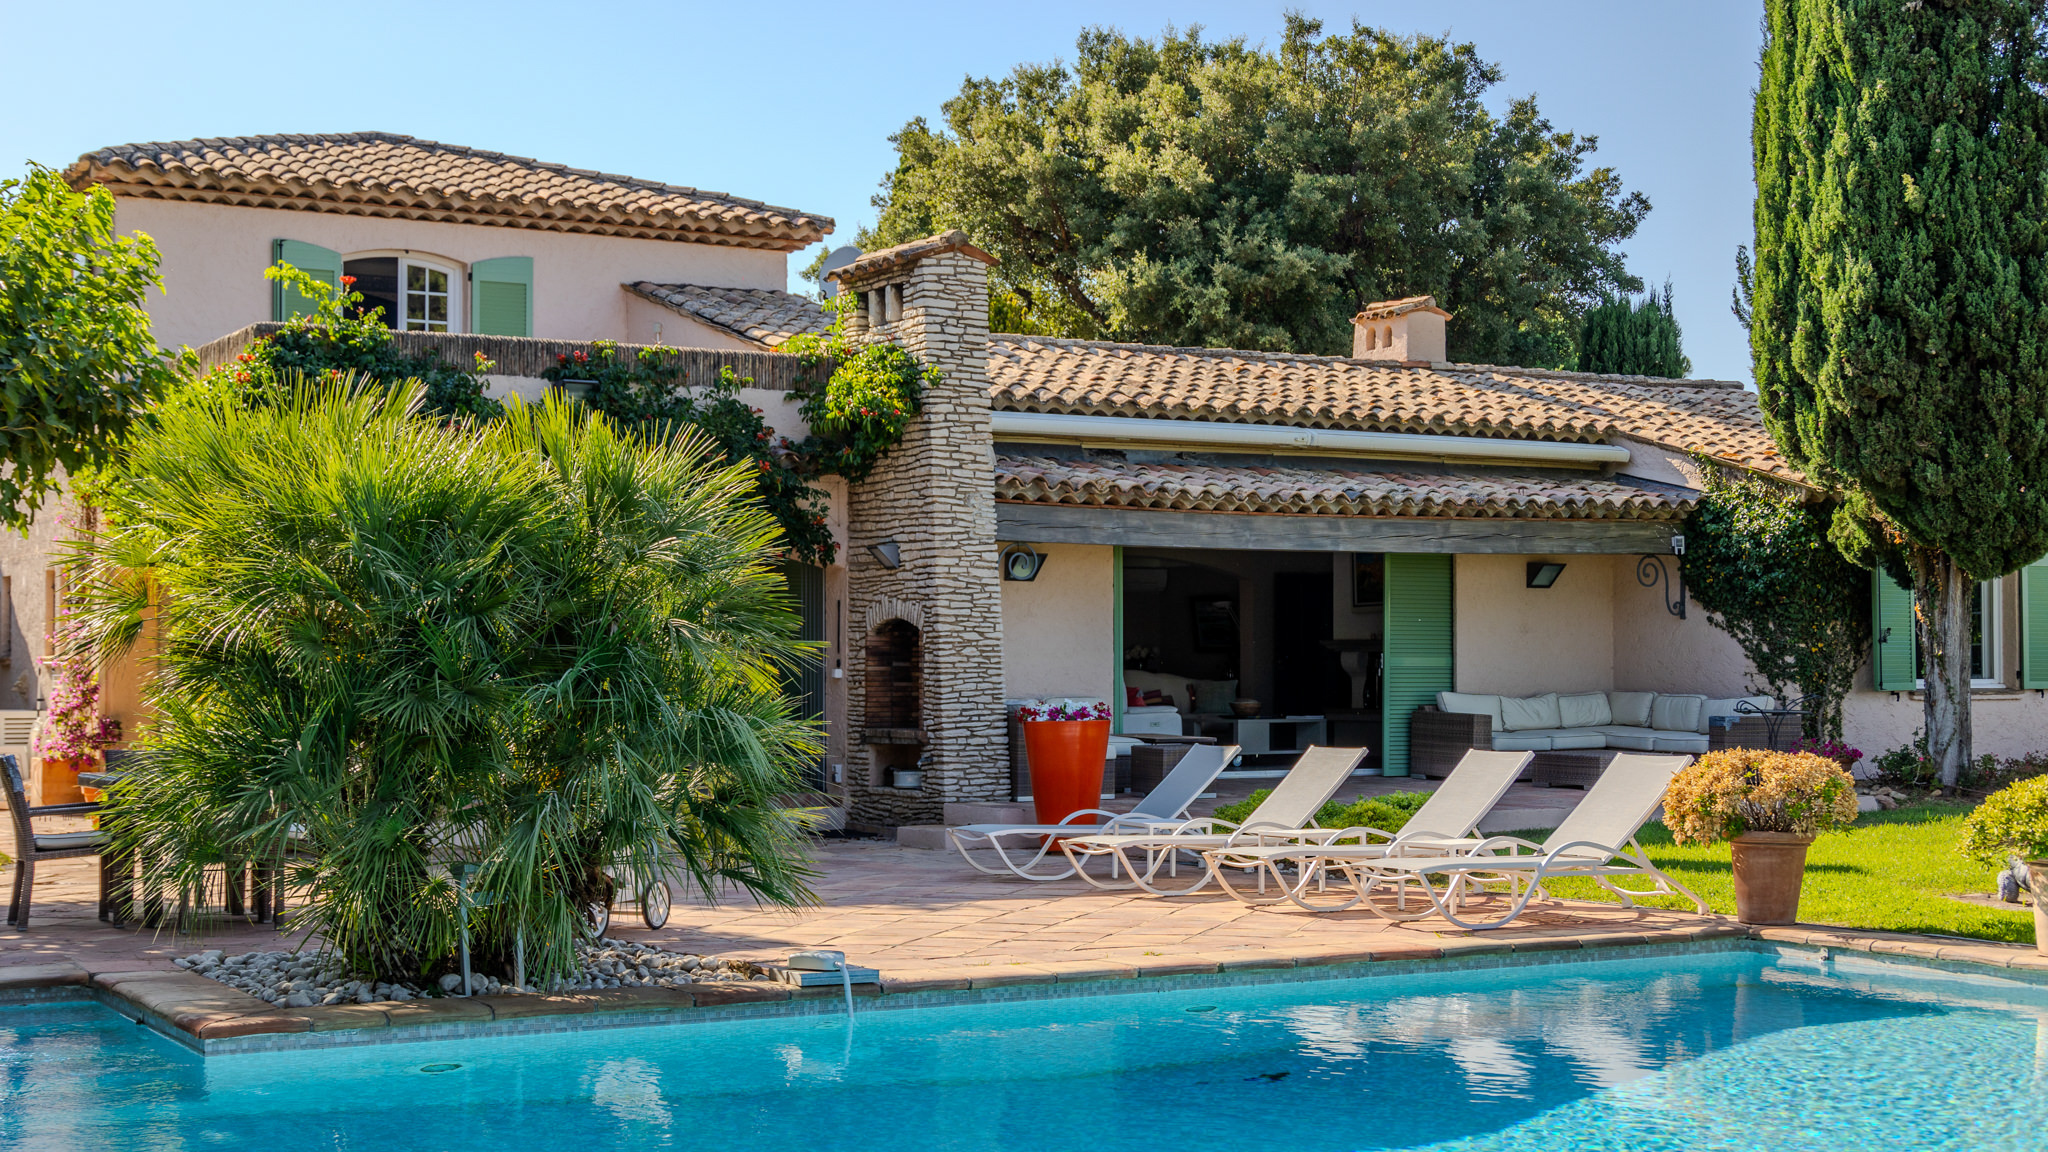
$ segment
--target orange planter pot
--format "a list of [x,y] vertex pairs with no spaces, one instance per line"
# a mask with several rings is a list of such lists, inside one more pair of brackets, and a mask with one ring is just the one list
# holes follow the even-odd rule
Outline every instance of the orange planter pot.
[[1111,722],[1106,720],[1026,721],[1023,725],[1035,812],[1039,823],[1054,824],[1077,811],[1099,808]]
[[84,802],[84,796],[77,779],[78,772],[83,770],[84,762],[59,759],[43,759],[41,763],[38,806]]

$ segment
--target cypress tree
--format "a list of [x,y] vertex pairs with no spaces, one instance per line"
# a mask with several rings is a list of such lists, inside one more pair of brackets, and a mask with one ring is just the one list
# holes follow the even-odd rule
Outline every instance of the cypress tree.
[[1927,741],[1947,784],[1970,757],[1968,603],[1975,582],[2008,574],[2048,551],[2048,108],[2037,87],[2047,78],[2041,34],[2047,0],[1769,0],[1753,131],[1756,184],[1752,343],[1755,375],[1765,421],[1790,462],[1843,497],[1832,535],[1852,559],[1911,573],[1925,663]]
[[1582,315],[1579,332],[1577,370],[1584,372],[1680,378],[1690,375],[1690,361],[1682,352],[1682,332],[1673,310],[1671,285],[1667,280],[1661,298],[1654,288],[1639,302],[1612,295]]

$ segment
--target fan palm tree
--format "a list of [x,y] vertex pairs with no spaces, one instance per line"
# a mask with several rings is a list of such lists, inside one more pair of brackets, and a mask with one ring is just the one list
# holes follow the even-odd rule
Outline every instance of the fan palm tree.
[[361,388],[346,379],[299,386],[287,403],[251,408],[230,397],[166,405],[101,492],[107,527],[77,554],[89,640],[108,655],[132,644],[155,615],[153,759],[115,794],[124,836],[164,883],[187,889],[218,860],[288,860],[288,879],[309,894],[297,918],[361,974],[411,979],[448,967],[458,933],[458,875],[483,903],[469,924],[486,959],[521,946],[542,977],[570,969],[580,909],[607,893],[607,872],[637,886],[677,874],[714,899],[729,887],[784,906],[811,899],[798,817],[777,804],[819,742],[815,727],[794,717],[781,686],[786,669],[811,656],[774,564],[778,529],[752,502],[746,470],[716,463],[694,437],[641,441],[570,405],[516,406],[490,426],[441,425],[412,417],[419,393]]

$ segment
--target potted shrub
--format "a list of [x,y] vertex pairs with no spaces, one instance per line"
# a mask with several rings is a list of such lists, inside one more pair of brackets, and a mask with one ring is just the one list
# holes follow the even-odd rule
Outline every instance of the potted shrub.
[[1732,869],[1739,921],[1750,924],[1789,924],[1795,922],[1807,849],[1819,831],[1852,823],[1858,812],[1853,780],[1837,761],[1816,754],[1733,749],[1706,754],[1678,774],[1664,797],[1665,821],[1679,843],[1702,843],[1725,839],[1731,843]]
[[96,763],[100,750],[121,740],[120,721],[98,716],[99,683],[89,658],[74,654],[49,660],[51,683],[48,699],[49,708],[37,750],[42,762],[38,792],[40,805],[75,803],[85,799],[76,776]]
[[1105,702],[1087,700],[1056,700],[1027,703],[1019,708],[1018,715],[1025,741],[1035,813],[1040,824],[1058,823],[1075,812],[1098,808],[1111,727],[1110,712]]
[[2044,910],[2044,896],[2048,896],[2048,775],[2022,780],[1989,795],[1965,820],[1965,837],[1958,850],[1992,867],[2004,867],[2009,856],[2018,855],[2026,863],[2032,900],[2037,950],[2048,955],[2048,910]]

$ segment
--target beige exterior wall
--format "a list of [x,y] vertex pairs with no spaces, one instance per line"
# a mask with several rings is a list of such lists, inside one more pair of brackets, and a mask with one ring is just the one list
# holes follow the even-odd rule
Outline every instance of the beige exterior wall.
[[[760,352],[760,347],[724,329],[706,323],[633,293],[619,289],[624,323],[622,340],[627,343]],[[767,287],[782,287],[779,283]],[[695,283],[700,281],[677,281]]]
[[1040,545],[1047,558],[1036,581],[1001,581],[1004,676],[1005,697],[1080,696],[1109,699],[1114,689],[1115,649],[1114,549],[1106,546]]
[[[495,256],[533,256],[535,263],[534,336],[555,339],[626,339],[628,295],[620,284],[636,281],[779,289],[785,286],[787,255],[774,251],[526,229],[144,199],[117,200],[117,229],[150,234],[161,251],[165,287],[147,301],[159,344],[197,346],[252,323],[271,320],[270,287],[262,272],[271,262],[272,240],[288,237],[344,253],[408,250],[460,266]],[[680,333],[669,344],[685,345]]]
[[1675,580],[1679,572],[1676,557],[1663,556],[1664,573],[1655,587],[1644,587],[1638,578],[1638,556],[1612,557],[1615,690],[1702,694],[1719,699],[1748,694],[1754,677],[1752,665],[1731,636],[1709,623],[1699,603],[1688,601],[1686,618],[1682,620],[1668,612],[1666,580]]
[[[1456,555],[1454,579],[1455,680],[1460,691],[1521,696],[1553,691],[1606,691],[1615,689],[1615,557],[1591,555],[1548,557],[1509,555]],[[1526,563],[1539,559],[1553,559],[1566,563],[1566,570],[1551,589],[1526,588]]]

